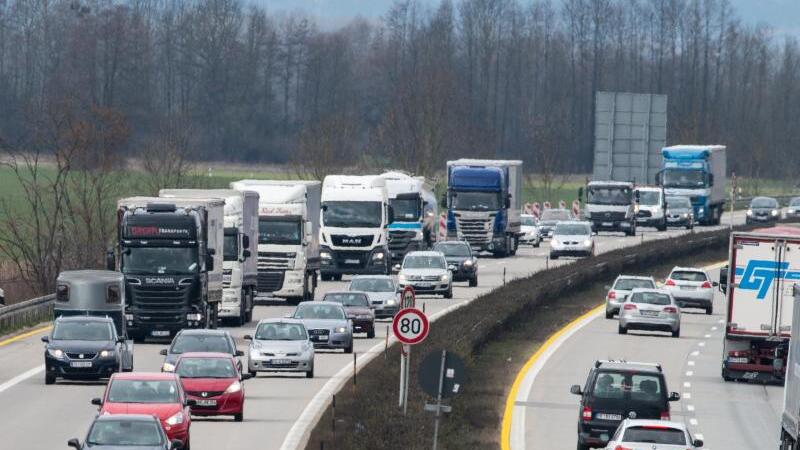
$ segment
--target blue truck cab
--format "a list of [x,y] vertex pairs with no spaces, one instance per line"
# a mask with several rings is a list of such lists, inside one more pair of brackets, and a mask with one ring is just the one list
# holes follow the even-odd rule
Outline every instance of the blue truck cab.
[[726,147],[719,145],[677,145],[668,147],[662,149],[663,162],[661,171],[656,176],[657,184],[663,186],[666,196],[681,196],[689,198],[693,207],[695,220],[704,225],[714,225],[719,224],[723,211],[726,195]]

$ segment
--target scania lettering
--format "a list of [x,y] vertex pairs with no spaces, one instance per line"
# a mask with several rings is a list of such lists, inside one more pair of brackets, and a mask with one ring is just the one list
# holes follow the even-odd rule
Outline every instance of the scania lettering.
[[522,160],[483,160],[461,159],[448,162],[448,189],[445,201],[448,209],[447,220],[447,235],[449,239],[467,240],[475,251],[488,251],[497,256],[508,256],[516,253],[521,232],[521,212],[523,175],[522,170]]
[[319,266],[319,231],[321,183],[316,181],[264,180],[243,180],[231,183],[231,188],[243,191],[251,191],[259,193],[258,216],[258,232],[257,285],[259,294],[284,298],[290,303],[295,304],[303,300],[312,300],[316,289]]
[[664,187],[667,196],[681,196],[690,198],[694,212],[695,220],[705,225],[712,225],[719,224],[723,210],[726,194],[726,147],[719,145],[678,145],[662,148],[662,154],[663,158],[662,169],[656,176],[657,183]]
[[587,219],[591,222],[592,230],[596,232],[603,231],[623,232],[627,235],[632,236],[636,234],[636,209],[633,183],[621,181],[590,181],[586,187],[586,209]]
[[217,323],[218,310],[222,297],[222,263],[224,199],[202,199],[143,197],[119,199],[117,212],[118,224],[118,236],[116,246],[107,254],[107,265],[110,270],[118,269],[124,276],[125,300],[125,319],[129,336],[139,340],[149,337],[167,338],[183,328],[215,328]]
[[387,228],[393,220],[389,204],[385,178],[378,176],[353,176],[331,175],[325,178],[322,187],[321,251],[320,249],[321,276],[323,280],[340,280],[343,274],[388,274],[391,269],[387,237]]
[[388,226],[388,244],[391,255],[392,264],[399,264],[408,252],[427,249],[432,245],[438,231],[438,210],[436,201],[431,188],[426,182],[424,177],[414,177],[398,172],[386,172],[380,176],[385,179],[389,204],[393,209],[394,221]]
[[169,198],[179,197],[188,198],[217,198],[225,201],[224,214],[223,275],[223,297],[218,316],[222,319],[232,320],[236,325],[241,325],[252,320],[257,278],[257,264],[255,255],[251,254],[256,242],[258,230],[258,212],[259,194],[253,191],[239,191],[231,189],[163,189],[159,192],[160,197]]

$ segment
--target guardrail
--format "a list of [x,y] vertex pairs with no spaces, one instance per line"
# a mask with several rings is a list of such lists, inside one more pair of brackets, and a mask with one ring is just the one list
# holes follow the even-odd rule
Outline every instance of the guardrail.
[[53,316],[54,295],[50,294],[0,308],[0,335],[15,331],[25,327],[52,320]]

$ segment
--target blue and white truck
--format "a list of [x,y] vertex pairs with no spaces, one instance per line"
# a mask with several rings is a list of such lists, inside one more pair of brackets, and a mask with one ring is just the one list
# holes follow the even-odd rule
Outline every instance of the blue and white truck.
[[521,230],[522,187],[523,181],[522,160],[492,160],[460,159],[447,162],[448,176],[446,203],[448,209],[447,218],[447,238],[467,240],[475,251],[488,251],[497,256],[506,256],[515,254],[518,247],[518,242]]
[[379,176],[385,179],[389,205],[393,210],[393,220],[388,227],[388,245],[393,265],[401,263],[408,252],[429,249],[436,237],[438,208],[432,189],[426,182],[425,177],[415,177],[399,172],[386,172]]
[[664,186],[666,196],[681,196],[689,198],[693,207],[695,220],[703,225],[715,225],[720,223],[726,197],[726,147],[721,145],[677,145],[668,147],[662,148],[662,170],[656,175],[657,184]]

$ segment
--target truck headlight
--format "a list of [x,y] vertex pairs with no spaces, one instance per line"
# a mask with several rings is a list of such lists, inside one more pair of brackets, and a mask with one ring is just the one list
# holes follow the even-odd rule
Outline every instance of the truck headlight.
[[180,411],[169,418],[164,422],[168,425],[173,426],[183,423],[185,418],[183,413],[184,412]]
[[772,216],[777,216],[779,212],[778,210],[772,210],[771,213]]
[[787,210],[787,213],[790,214],[795,214],[796,210],[791,208]]
[[752,216],[753,212],[751,209],[749,209],[746,211],[746,215],[748,216]]
[[373,261],[379,261],[383,260],[385,256],[383,252],[379,252],[374,254],[373,255],[372,257]]
[[60,359],[64,358],[64,353],[62,350],[58,349],[47,349],[48,354],[52,357],[56,359]]
[[191,313],[186,315],[186,319],[189,321],[200,321],[202,318],[202,314],[196,313]]
[[415,233],[414,239],[417,240],[421,240],[423,237],[423,233],[421,229],[419,231],[418,229]]
[[330,252],[326,251],[321,251],[320,254],[320,258],[323,259],[331,259],[332,257]]
[[111,350],[104,350],[100,352],[100,357],[103,358],[110,358],[115,356],[115,351]]

